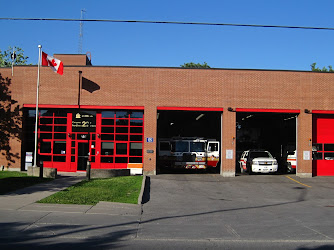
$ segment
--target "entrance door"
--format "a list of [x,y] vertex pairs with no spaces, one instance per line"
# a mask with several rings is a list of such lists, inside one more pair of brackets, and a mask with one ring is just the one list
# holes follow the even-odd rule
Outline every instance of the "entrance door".
[[89,143],[87,142],[78,142],[78,158],[77,162],[78,162],[77,166],[77,170],[86,170],[88,158],[89,152]]

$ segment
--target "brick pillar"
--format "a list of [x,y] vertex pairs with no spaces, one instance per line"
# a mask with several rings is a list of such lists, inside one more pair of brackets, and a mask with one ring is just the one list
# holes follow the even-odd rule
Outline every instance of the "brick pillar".
[[296,175],[300,177],[312,177],[312,114],[307,114],[302,111],[298,117],[297,126],[297,170]]
[[[143,158],[144,162],[143,167],[143,171],[144,175],[156,175],[156,159],[157,131],[157,110],[155,106],[146,106],[144,112],[144,147]],[[153,138],[153,142],[149,142],[148,143],[147,138]]]
[[221,161],[221,175],[225,177],[233,177],[235,176],[236,168],[235,163],[236,165],[236,159],[235,161],[236,153],[236,112],[231,112],[226,109],[227,110],[222,113],[222,132]]

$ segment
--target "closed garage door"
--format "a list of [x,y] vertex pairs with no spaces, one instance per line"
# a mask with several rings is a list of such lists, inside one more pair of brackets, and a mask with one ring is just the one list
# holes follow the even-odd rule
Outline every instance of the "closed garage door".
[[325,115],[325,116],[316,115],[313,120],[313,174],[319,176],[334,176],[334,116]]

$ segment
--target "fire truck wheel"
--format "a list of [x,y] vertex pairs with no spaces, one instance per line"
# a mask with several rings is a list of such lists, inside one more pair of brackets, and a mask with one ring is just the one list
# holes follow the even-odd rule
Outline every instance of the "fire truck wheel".
[[240,166],[240,171],[241,173],[245,173],[245,169],[244,171],[243,166],[240,162],[239,168]]

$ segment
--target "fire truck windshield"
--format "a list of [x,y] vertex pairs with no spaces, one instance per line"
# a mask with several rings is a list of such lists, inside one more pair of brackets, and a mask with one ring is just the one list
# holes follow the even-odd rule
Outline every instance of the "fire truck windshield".
[[203,142],[191,142],[190,145],[190,151],[193,152],[204,152],[205,150],[205,143]]
[[189,152],[189,142],[185,141],[175,141],[171,143],[172,147],[172,152]]

